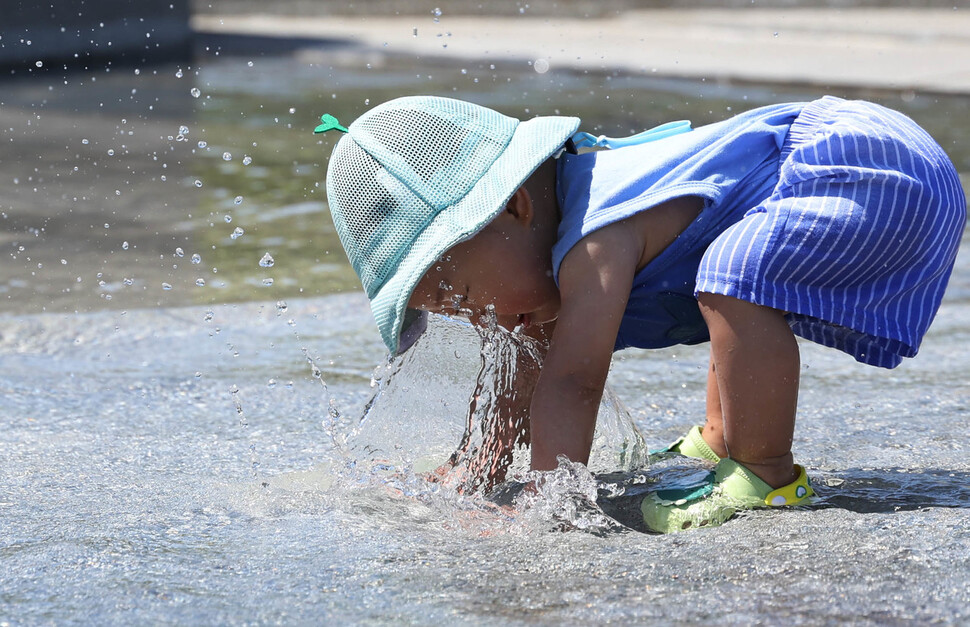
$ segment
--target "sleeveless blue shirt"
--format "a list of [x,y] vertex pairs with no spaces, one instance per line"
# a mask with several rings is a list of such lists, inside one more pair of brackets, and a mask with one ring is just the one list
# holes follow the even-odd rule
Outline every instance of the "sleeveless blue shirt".
[[698,196],[705,199],[704,208],[691,224],[665,250],[637,273],[616,341],[615,351],[626,347],[655,348],[706,341],[710,337],[694,296],[695,281],[700,261],[710,243],[771,193],[778,181],[779,158],[790,126],[806,103],[790,103],[757,108],[722,122],[648,143],[609,150],[576,154],[563,154],[558,161],[557,193],[561,212],[558,240],[553,249],[553,268],[556,282],[562,261],[570,249],[591,232],[680,196]]

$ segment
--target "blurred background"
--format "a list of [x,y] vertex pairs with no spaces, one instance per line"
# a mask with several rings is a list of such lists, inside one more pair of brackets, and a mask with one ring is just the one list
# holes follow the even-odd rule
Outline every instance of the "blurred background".
[[359,290],[329,223],[322,184],[333,136],[311,134],[321,113],[330,112],[347,124],[374,103],[408,93],[431,93],[471,99],[520,118],[557,112],[582,116],[585,130],[623,136],[672,119],[690,119],[697,126],[770,101],[811,99],[824,93],[872,98],[909,113],[933,133],[965,174],[969,170],[970,23],[966,12],[946,2],[833,1],[811,5],[787,0],[728,2],[715,10],[698,1],[581,0],[485,3],[466,0],[427,3],[222,0],[78,0],[39,4],[3,0],[0,38],[0,312],[68,312],[283,299]]

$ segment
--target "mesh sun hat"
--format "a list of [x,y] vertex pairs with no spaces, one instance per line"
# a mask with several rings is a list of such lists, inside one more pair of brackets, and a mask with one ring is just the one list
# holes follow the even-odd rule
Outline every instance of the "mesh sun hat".
[[471,103],[439,97],[419,96],[395,99],[375,107],[353,122],[334,148],[329,163],[326,183],[328,200],[337,233],[353,267],[362,282],[383,341],[393,355],[399,352],[402,326],[417,317],[406,310],[409,297],[424,274],[448,249],[478,232],[503,210],[508,200],[541,163],[556,153],[578,128],[579,118],[551,116],[522,121]]

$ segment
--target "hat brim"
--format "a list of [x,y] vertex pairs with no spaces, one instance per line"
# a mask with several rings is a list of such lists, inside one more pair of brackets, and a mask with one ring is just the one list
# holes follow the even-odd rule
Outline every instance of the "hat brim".
[[580,118],[560,116],[542,116],[519,122],[506,148],[465,196],[455,204],[438,213],[403,256],[394,272],[370,300],[371,308],[384,342],[392,354],[400,353],[400,336],[407,304],[418,283],[437,259],[453,246],[477,233],[501,212],[512,195],[542,163],[559,151],[579,127]]

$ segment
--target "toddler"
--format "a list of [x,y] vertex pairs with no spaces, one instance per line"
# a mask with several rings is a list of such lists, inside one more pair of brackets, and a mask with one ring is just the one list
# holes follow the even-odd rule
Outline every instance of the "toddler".
[[[766,106],[693,130],[682,121],[619,140],[578,133],[579,119],[549,115],[521,121],[467,102],[424,96],[395,99],[372,109],[350,125],[333,150],[327,174],[327,194],[337,233],[367,294],[383,340],[392,354],[404,350],[421,328],[421,311],[463,316],[482,324],[487,313],[500,325],[537,338],[548,351],[531,395],[529,418],[533,470],[553,470],[560,455],[584,464],[589,457],[598,406],[614,351],[628,347],[652,348],[711,341],[705,425],[694,427],[668,450],[714,462],[710,484],[691,494],[653,493],[641,506],[646,526],[662,532],[722,523],[741,509],[799,504],[813,494],[804,469],[794,463],[791,452],[800,368],[796,335],[845,352],[864,363],[891,369],[915,353],[942,300],[964,226],[967,206],[958,176],[942,149],[907,116],[872,103],[834,98]],[[327,115],[318,131],[344,128]]]

